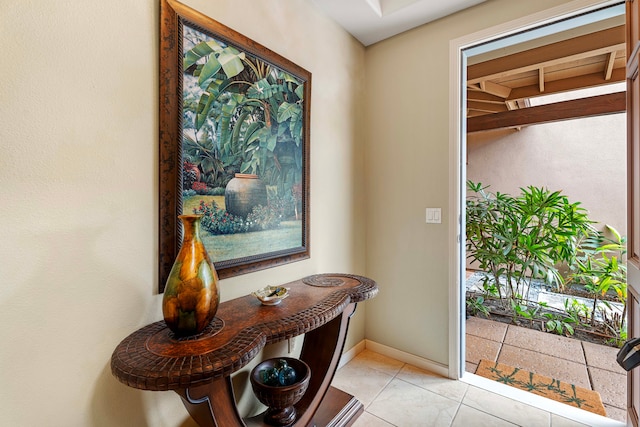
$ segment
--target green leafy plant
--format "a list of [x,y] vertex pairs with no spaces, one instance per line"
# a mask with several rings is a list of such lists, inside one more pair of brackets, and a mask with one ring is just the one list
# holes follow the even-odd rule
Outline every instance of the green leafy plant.
[[510,303],[515,317],[521,317],[527,319],[532,324],[537,315],[540,308],[537,304],[523,304],[517,303],[513,300],[511,300]]
[[[562,262],[571,263],[575,260],[578,240],[592,231],[592,222],[588,219],[586,210],[580,207],[580,203],[572,203],[558,191],[553,192],[545,189],[532,186],[521,188],[521,194],[516,197],[501,193],[490,193],[483,184],[467,181],[467,187],[469,191],[466,204],[466,243],[467,257],[473,262],[477,262],[481,269],[491,274],[500,294],[500,298],[518,305],[528,299],[531,278],[542,279],[559,289],[564,286],[564,280],[558,270],[557,265]],[[504,277],[505,296],[502,290],[501,277]]]
[[266,207],[261,205],[258,205],[253,208],[251,213],[248,214],[246,219],[249,229],[253,231],[258,230],[263,230],[277,228],[281,221],[282,216],[279,211],[271,206]]
[[195,214],[203,215],[201,221],[202,227],[210,233],[216,235],[240,233],[248,231],[249,228],[247,223],[241,217],[237,217],[220,208],[215,201],[208,203],[201,199],[199,206],[193,210]]
[[253,208],[251,213],[248,214],[246,219],[231,214],[224,209],[220,208],[215,201],[207,203],[202,199],[199,205],[193,209],[193,213],[203,215],[201,222],[202,227],[210,233],[216,235],[242,233],[252,231],[258,231],[278,228],[282,219],[282,209],[277,205],[270,204],[267,206],[258,205]]
[[566,312],[568,316],[576,320],[576,323],[588,322],[591,315],[591,309],[584,303],[573,298],[571,299],[566,299],[564,303],[565,312]]
[[[561,335],[573,335],[577,328],[595,328],[601,336],[605,333],[615,345],[624,342],[627,292],[625,263],[626,241],[613,227],[607,226],[607,232],[597,232],[580,203],[572,203],[561,193],[531,186],[522,189],[518,196],[489,192],[487,186],[469,181],[467,185],[469,192],[467,199],[466,247],[468,258],[488,275],[482,283],[483,297],[488,298],[498,297],[504,311],[513,317],[513,321],[526,320],[532,325],[540,320],[544,330]],[[541,280],[558,292],[566,294],[567,285],[572,287],[572,293],[586,291],[593,301],[587,302],[565,296],[564,308],[557,309],[529,299],[529,291],[533,281]],[[619,308],[614,302],[620,302],[624,308]]]
[[608,341],[609,343],[614,345],[618,347],[622,347],[622,346],[628,338],[627,332],[626,323],[622,323],[619,328],[614,328],[611,332],[615,335],[610,339]]
[[621,346],[627,338],[626,311],[626,304],[621,312],[616,309],[614,309],[608,301],[602,301],[602,306],[597,307],[602,320],[600,323],[611,337],[610,342],[617,346]]
[[482,280],[482,285],[483,291],[486,296],[493,297],[498,297],[500,293],[499,294],[499,289],[495,282],[493,282],[488,276],[484,276]]
[[570,300],[565,298],[564,305],[564,311],[566,315],[563,320],[576,325],[582,325],[581,319],[581,315],[583,312],[583,307],[586,308],[584,304],[579,303],[578,301],[574,299]]
[[571,282],[583,285],[593,298],[590,321],[593,326],[595,322],[595,314],[598,310],[598,303],[608,292],[613,291],[616,299],[623,304],[625,308],[621,317],[624,319],[626,312],[627,289],[626,268],[623,258],[626,253],[626,239],[620,235],[616,229],[607,224],[607,229],[614,238],[607,238],[603,232],[594,232],[585,237],[579,246],[575,263],[571,265],[573,272],[570,278]]
[[547,331],[553,333],[560,335],[573,335],[575,332],[574,328],[572,324],[576,324],[575,319],[570,317],[566,317],[555,313],[544,313],[543,316],[548,319],[545,324]]
[[476,296],[475,298],[471,297],[466,299],[466,303],[467,311],[472,313],[475,317],[479,312],[488,317],[490,314],[489,309],[484,305],[485,301],[484,296]]
[[198,165],[214,186],[223,186],[236,172],[257,174],[269,185],[277,186],[281,195],[291,191],[294,185],[301,181],[303,121],[304,82],[258,58],[246,54],[215,40],[203,40],[195,33],[190,35],[193,46],[185,52],[183,63],[185,74],[184,134],[183,149],[190,162]]

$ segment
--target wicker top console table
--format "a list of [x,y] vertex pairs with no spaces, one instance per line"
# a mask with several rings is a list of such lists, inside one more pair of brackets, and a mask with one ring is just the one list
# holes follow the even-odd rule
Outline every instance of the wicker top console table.
[[362,404],[350,395],[330,386],[341,356],[349,322],[357,303],[374,297],[378,291],[376,282],[361,276],[338,274],[319,274],[281,285],[290,288],[288,298],[274,306],[264,306],[254,297],[249,295],[222,303],[210,325],[198,336],[177,339],[162,320],[146,326],[128,336],[114,350],[111,361],[111,369],[114,376],[128,386],[145,390],[175,390],[194,420],[202,427],[265,426],[260,415],[245,419],[240,416],[236,407],[230,375],[246,365],[267,345],[305,334],[300,357],[311,369],[311,377],[307,391],[296,407],[298,417],[294,426],[347,426],[353,423],[363,410]]

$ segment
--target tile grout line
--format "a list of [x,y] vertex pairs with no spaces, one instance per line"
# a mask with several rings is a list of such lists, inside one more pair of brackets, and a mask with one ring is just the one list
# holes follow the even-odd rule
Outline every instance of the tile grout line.
[[464,404],[464,402],[470,389],[471,385],[467,384],[467,386],[459,402],[458,409],[457,407],[456,412],[452,420],[450,426],[452,426],[461,408]]
[[[365,410],[372,405],[375,401],[397,376],[401,371],[407,364],[408,363],[403,363],[403,364],[398,370],[384,386],[371,400],[368,405],[364,408]],[[382,371],[378,371],[377,369],[373,368],[371,368],[379,372],[384,374],[384,372]],[[384,421],[390,423],[388,424],[393,424],[388,421],[384,419]]]
[[586,352],[583,341],[579,341],[582,349],[583,356],[585,361],[585,369],[586,369],[590,387],[592,391],[595,391],[593,378],[592,377],[591,371],[588,364],[587,359]]
[[458,404],[454,414],[453,415],[450,422],[449,427],[453,426],[454,423],[458,414],[459,414],[460,409],[462,406],[462,402],[461,400]]
[[[460,409],[463,404],[463,401],[470,387],[467,387],[462,397],[459,401],[455,399],[443,395],[433,390],[428,389],[408,381],[398,378],[399,373],[403,370],[403,368],[411,365],[405,362],[396,373],[393,377],[391,381],[378,393],[369,405],[373,404],[373,403],[386,387],[395,379],[419,388],[425,391],[449,400],[453,401],[457,403],[456,411],[451,420],[449,427],[452,426],[458,413]],[[384,419],[382,419],[386,422],[395,426],[396,425]]]
[[505,331],[500,343],[500,345],[497,353],[495,362],[497,363],[505,344],[504,342],[506,338],[506,335],[510,325],[506,325],[508,326],[505,329]]
[[387,420],[374,414],[370,412],[366,411],[366,408],[364,412],[365,412],[371,416],[372,416],[384,422],[385,423],[390,425],[394,427],[400,427],[395,424],[394,424]]
[[[402,362],[402,364],[398,370],[392,375],[391,375],[383,370],[378,369],[374,367],[369,366],[369,368],[377,372],[386,376],[390,377],[387,383],[382,387],[380,391],[373,396],[370,402],[366,405],[361,401],[363,404],[363,410],[373,416],[386,422],[394,427],[399,427],[385,419],[367,411],[367,410],[391,383],[397,376],[401,371],[407,364],[407,363]],[[343,367],[348,365],[351,361],[355,360],[358,356],[356,356],[346,364]]]

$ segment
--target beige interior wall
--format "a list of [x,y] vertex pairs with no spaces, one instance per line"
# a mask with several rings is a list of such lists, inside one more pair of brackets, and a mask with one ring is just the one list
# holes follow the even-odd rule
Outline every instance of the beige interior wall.
[[509,130],[470,134],[467,141],[467,179],[490,186],[489,191],[519,195],[521,187],[532,185],[547,188],[552,191],[560,190],[573,202],[582,202],[581,206],[589,211],[589,217],[599,223],[594,225],[603,231],[606,224],[613,226],[624,236],[626,232],[626,113],[611,115],[530,126],[519,131]]
[[[449,79],[456,75],[449,68],[449,41],[565,3],[561,0],[520,1],[506,0],[491,0],[477,6],[374,45],[366,51],[366,86],[367,102],[365,136],[367,145],[365,153],[367,196],[367,275],[378,281],[381,291],[378,297],[367,304],[366,338],[391,347],[447,366],[448,362],[449,281],[448,276],[450,267],[448,226],[449,186]],[[442,207],[442,224],[425,224],[426,207]]]
[[[68,1],[21,0],[17,1],[0,1],[0,77],[0,284],[0,426],[110,426],[163,427],[192,425],[177,395],[171,392],[143,392],[124,386],[112,377],[109,364],[112,351],[125,336],[148,323],[161,319],[161,295],[157,295],[158,155],[158,82],[159,4],[158,0]],[[267,284],[277,284],[320,272],[365,273],[362,139],[358,127],[363,89],[364,47],[317,10],[309,0],[266,1],[244,0],[189,0],[189,4],[313,72],[311,142],[311,259],[221,282],[222,300],[235,298]],[[364,338],[364,304],[352,321],[347,349]]]

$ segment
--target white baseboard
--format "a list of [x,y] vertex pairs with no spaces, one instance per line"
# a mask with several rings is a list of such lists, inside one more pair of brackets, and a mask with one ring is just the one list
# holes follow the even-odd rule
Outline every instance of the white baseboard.
[[360,353],[365,349],[365,340],[362,340],[349,350],[347,352],[343,352],[339,362],[338,369],[346,364]]
[[449,373],[448,367],[439,363],[384,345],[370,340],[365,340],[365,348],[375,352],[425,370],[435,373],[444,377],[448,377]]

